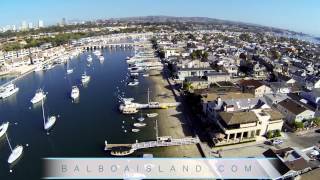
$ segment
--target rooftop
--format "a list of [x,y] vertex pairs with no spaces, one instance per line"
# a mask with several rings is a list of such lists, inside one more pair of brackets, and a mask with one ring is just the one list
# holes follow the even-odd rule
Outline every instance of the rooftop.
[[299,104],[292,100],[287,98],[287,99],[284,100],[277,104],[280,105],[288,110],[292,113],[296,115],[297,115],[307,110],[307,109]]
[[257,122],[258,120],[254,112],[249,111],[247,112],[220,112],[219,115],[221,119],[226,123],[224,124],[230,125],[243,124]]
[[263,85],[262,82],[255,80],[241,80],[239,83],[239,85],[248,87],[252,87],[257,88]]

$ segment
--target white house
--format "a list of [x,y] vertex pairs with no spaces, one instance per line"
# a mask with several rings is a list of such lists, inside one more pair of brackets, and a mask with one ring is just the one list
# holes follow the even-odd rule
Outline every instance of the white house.
[[307,119],[311,119],[314,118],[315,112],[301,105],[290,99],[286,99],[277,104],[277,106],[278,110],[284,115],[286,120],[290,123],[294,123],[295,121],[300,122],[303,120]]

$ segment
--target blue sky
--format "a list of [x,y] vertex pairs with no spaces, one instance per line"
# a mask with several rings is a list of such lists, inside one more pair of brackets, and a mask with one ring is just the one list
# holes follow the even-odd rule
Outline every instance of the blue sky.
[[67,20],[74,19],[89,20],[103,18],[156,15],[183,16],[199,16],[238,21],[253,23],[270,26],[284,28],[316,35],[320,35],[320,0],[218,0],[126,0],[28,0],[7,0],[0,2],[0,26],[12,24],[20,25],[23,20],[30,21],[35,23],[40,19],[44,20],[45,24],[51,24],[60,21],[64,16]]

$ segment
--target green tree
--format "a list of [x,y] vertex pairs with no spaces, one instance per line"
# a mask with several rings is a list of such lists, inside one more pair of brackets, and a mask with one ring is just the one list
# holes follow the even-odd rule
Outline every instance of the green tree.
[[273,132],[272,131],[268,131],[266,137],[267,135],[268,140],[269,139],[273,138]]
[[280,137],[281,135],[281,131],[277,129],[278,130],[275,130],[273,135],[275,136],[273,137]]
[[301,122],[295,121],[294,123],[294,127],[297,129],[299,129],[304,128],[304,124]]
[[239,35],[239,39],[243,41],[247,41],[247,42],[251,41],[251,39],[250,35],[246,33],[243,33]]
[[193,88],[191,83],[189,82],[183,82],[183,89],[190,92],[190,90],[194,89]]
[[317,118],[312,119],[313,123],[318,126],[320,126],[320,117],[315,117]]

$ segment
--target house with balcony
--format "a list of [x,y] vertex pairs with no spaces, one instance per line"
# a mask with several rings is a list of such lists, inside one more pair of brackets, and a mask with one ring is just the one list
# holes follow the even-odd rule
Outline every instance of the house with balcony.
[[215,124],[220,128],[220,132],[212,134],[213,143],[217,146],[227,145],[240,143],[265,140],[264,136],[270,131],[281,130],[283,125],[283,118],[282,114],[275,110],[271,109],[256,109],[247,111],[219,112]]

